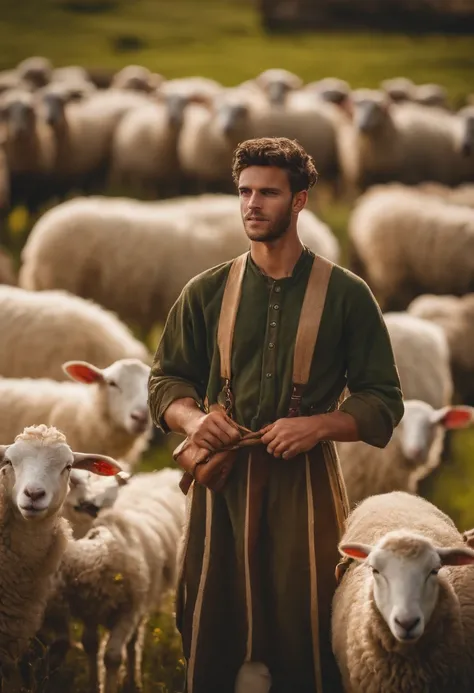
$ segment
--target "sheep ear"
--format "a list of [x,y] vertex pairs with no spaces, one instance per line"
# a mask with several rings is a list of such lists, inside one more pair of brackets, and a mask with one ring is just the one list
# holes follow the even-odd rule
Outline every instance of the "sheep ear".
[[99,382],[103,382],[104,380],[103,372],[98,368],[84,361],[69,361],[62,364],[62,369],[71,379],[82,383],[89,384]]
[[98,475],[105,476],[113,476],[118,474],[122,469],[118,462],[112,458],[108,456],[74,452],[73,455],[74,457],[73,468],[86,470]]
[[116,479],[118,486],[122,486],[127,485],[131,475],[123,470],[116,475]]
[[370,545],[358,543],[353,543],[349,544],[343,544],[339,545],[339,550],[342,555],[358,560],[362,561],[366,559],[372,550],[373,547]]
[[472,407],[464,406],[448,406],[433,412],[432,422],[441,425],[448,430],[464,428],[470,426],[474,420],[474,410]]
[[457,566],[474,565],[474,551],[469,548],[437,548],[437,551],[441,559],[442,566]]

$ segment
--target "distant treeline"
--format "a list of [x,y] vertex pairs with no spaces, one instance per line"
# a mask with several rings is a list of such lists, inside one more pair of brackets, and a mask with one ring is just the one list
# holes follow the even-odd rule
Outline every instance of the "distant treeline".
[[474,0],[257,0],[260,6],[263,26],[269,31],[281,32],[312,28],[377,28],[383,30],[425,32],[437,31],[459,33],[474,33]]

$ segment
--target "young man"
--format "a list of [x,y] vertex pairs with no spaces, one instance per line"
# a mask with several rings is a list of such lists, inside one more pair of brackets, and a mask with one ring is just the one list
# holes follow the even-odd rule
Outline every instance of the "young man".
[[[330,613],[338,554],[337,547],[347,507],[333,441],[361,441],[384,448],[403,414],[402,394],[389,337],[377,303],[365,282],[348,271],[317,257],[299,241],[296,221],[318,176],[312,160],[298,143],[281,137],[243,141],[234,154],[233,175],[239,191],[244,230],[250,241],[250,253],[240,261],[240,275],[232,261],[213,268],[190,280],[170,312],[153,365],[149,386],[149,404],[155,423],[165,431],[174,430],[187,436],[183,454],[176,459],[195,479],[190,491],[190,511],[179,580],[177,617],[187,664],[186,693],[222,693],[268,691],[275,693],[339,693],[339,673],[331,650]],[[212,463],[229,474],[216,484],[209,472]],[[346,384],[351,394],[337,407]],[[240,444],[239,451],[225,452]]]

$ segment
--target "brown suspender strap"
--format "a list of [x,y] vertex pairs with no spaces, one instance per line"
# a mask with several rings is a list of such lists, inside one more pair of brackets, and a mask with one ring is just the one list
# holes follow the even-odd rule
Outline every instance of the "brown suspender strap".
[[221,307],[217,335],[217,342],[220,354],[220,371],[221,377],[227,381],[231,380],[231,364],[232,346],[235,323],[241,295],[242,282],[245,271],[248,252],[237,257],[234,261],[230,269],[225,287]]
[[289,416],[299,416],[302,393],[309,379],[312,361],[326,298],[329,282],[334,264],[321,256],[315,256],[308,281],[301,311],[295,343],[293,366],[293,377],[292,392],[289,409]]
[[[323,257],[315,256],[308,281],[301,311],[296,338],[293,365],[293,386],[289,412],[290,417],[299,414],[302,392],[309,379],[312,360],[317,339],[333,264]],[[231,362],[232,346],[235,323],[241,295],[241,290],[248,252],[235,259],[229,272],[222,301],[217,334],[217,341],[220,354],[220,373],[225,382],[228,398],[227,405],[231,404],[230,382],[231,378]]]

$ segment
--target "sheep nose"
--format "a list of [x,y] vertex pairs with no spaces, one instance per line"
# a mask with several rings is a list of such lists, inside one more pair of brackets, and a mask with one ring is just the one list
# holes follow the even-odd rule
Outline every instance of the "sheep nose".
[[149,418],[148,409],[140,409],[132,412],[131,415],[132,420],[136,421],[137,423],[144,424],[148,422],[148,416]]
[[34,501],[38,500],[42,498],[46,495],[46,493],[43,489],[31,488],[27,487],[24,492],[27,497]]
[[401,627],[408,633],[414,629],[418,625],[420,621],[419,616],[414,618],[409,618],[401,619],[395,618],[395,622]]

